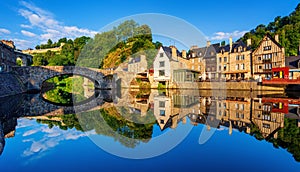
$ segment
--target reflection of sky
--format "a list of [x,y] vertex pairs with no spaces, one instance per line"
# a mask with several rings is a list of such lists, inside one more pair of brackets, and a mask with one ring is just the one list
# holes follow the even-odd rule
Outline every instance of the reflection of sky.
[[[36,123],[34,120],[23,119],[19,119],[15,137],[6,139],[6,146],[0,160],[0,170],[3,171],[105,171],[196,171],[270,171],[287,171],[291,172],[295,171],[299,171],[300,166],[286,150],[273,148],[272,144],[262,141],[258,141],[252,136],[236,131],[230,137],[227,128],[222,128],[216,131],[210,140],[203,145],[197,144],[203,125],[196,126],[185,140],[169,152],[161,156],[149,159],[141,160],[132,160],[120,158],[109,154],[99,148],[83,133],[73,129],[65,131],[53,126],[52,130],[45,125]],[[159,134],[159,130],[155,130],[155,135]],[[161,143],[162,147],[166,143]]]

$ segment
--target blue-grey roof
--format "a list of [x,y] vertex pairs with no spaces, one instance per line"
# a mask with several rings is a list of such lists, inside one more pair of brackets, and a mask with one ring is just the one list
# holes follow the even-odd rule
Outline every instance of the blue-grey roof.
[[[205,58],[209,58],[216,57],[217,52],[219,51],[220,45],[218,44],[213,44],[207,47],[203,47],[191,50],[190,53],[190,54],[192,53],[196,53],[196,57],[198,58],[201,57],[205,59]],[[192,58],[191,55],[190,58]]]
[[[169,59],[172,59],[172,49],[169,47],[163,46],[163,48],[162,46],[163,50],[166,54]],[[181,53],[177,50],[176,50],[178,58],[179,57],[181,57]]]
[[299,65],[298,67],[300,60],[300,55],[298,56],[294,56],[286,57],[285,60],[285,66],[290,68],[291,69],[298,69]]

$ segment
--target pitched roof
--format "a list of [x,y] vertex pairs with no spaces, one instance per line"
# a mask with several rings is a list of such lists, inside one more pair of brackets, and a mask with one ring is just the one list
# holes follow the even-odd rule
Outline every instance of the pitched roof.
[[[234,43],[233,43],[231,52],[229,53],[234,53],[234,49],[235,49],[239,47],[246,48],[246,52],[247,51],[251,50],[251,47],[246,45],[243,41],[239,41]],[[219,49],[218,53],[220,53],[223,49],[224,51],[225,52],[229,52],[230,50],[230,46],[229,44],[224,46],[219,47]]]
[[[166,54],[169,59],[172,59],[172,48],[164,46],[162,48],[163,50]],[[177,56],[180,57],[183,55],[176,49]]]
[[[281,44],[274,39],[276,38],[273,38],[268,32],[260,42],[258,46],[259,47],[261,46],[263,42],[266,37],[269,38],[273,43],[274,41],[274,45],[275,43],[279,48],[283,48],[283,46],[281,46]],[[259,48],[257,48],[254,50],[254,54],[255,53]]]
[[220,45],[218,44],[212,44],[212,45],[204,47],[194,49],[189,52],[192,53],[196,53],[196,57],[199,57],[197,58],[201,57],[205,59],[206,58],[216,57],[216,53],[219,51]]

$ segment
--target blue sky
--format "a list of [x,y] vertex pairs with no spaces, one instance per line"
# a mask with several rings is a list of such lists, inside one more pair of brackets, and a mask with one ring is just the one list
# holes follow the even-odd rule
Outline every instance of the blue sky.
[[136,0],[120,1],[116,0],[106,1],[91,0],[87,1],[72,0],[38,0],[26,1],[9,0],[1,2],[0,8],[1,13],[0,18],[0,39],[12,39],[18,48],[25,49],[30,47],[34,48],[37,44],[46,42],[49,38],[55,41],[62,37],[72,38],[83,35],[92,36],[102,28],[108,24],[125,17],[132,15],[144,13],[160,13],[174,16],[183,19],[196,27],[204,33],[206,37],[215,42],[226,40],[232,35],[236,40],[246,32],[254,28],[259,24],[266,24],[271,21],[277,16],[285,16],[290,14],[295,8],[299,2],[298,0],[281,1],[267,0],[261,0],[243,1],[237,0],[217,1],[208,1],[190,0],[182,1],[170,0],[160,1],[156,0],[146,1]]

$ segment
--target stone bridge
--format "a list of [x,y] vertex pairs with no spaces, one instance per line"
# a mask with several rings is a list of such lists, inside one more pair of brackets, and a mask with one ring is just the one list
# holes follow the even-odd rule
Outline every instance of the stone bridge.
[[112,77],[107,76],[113,73],[113,71],[109,71],[87,68],[83,67],[71,66],[36,66],[34,67],[13,67],[13,71],[15,71],[19,76],[22,82],[28,90],[41,90],[41,89],[43,82],[47,80],[56,76],[67,75],[77,75],[85,77],[91,80],[94,84],[95,88],[102,89],[107,89],[112,87]]

